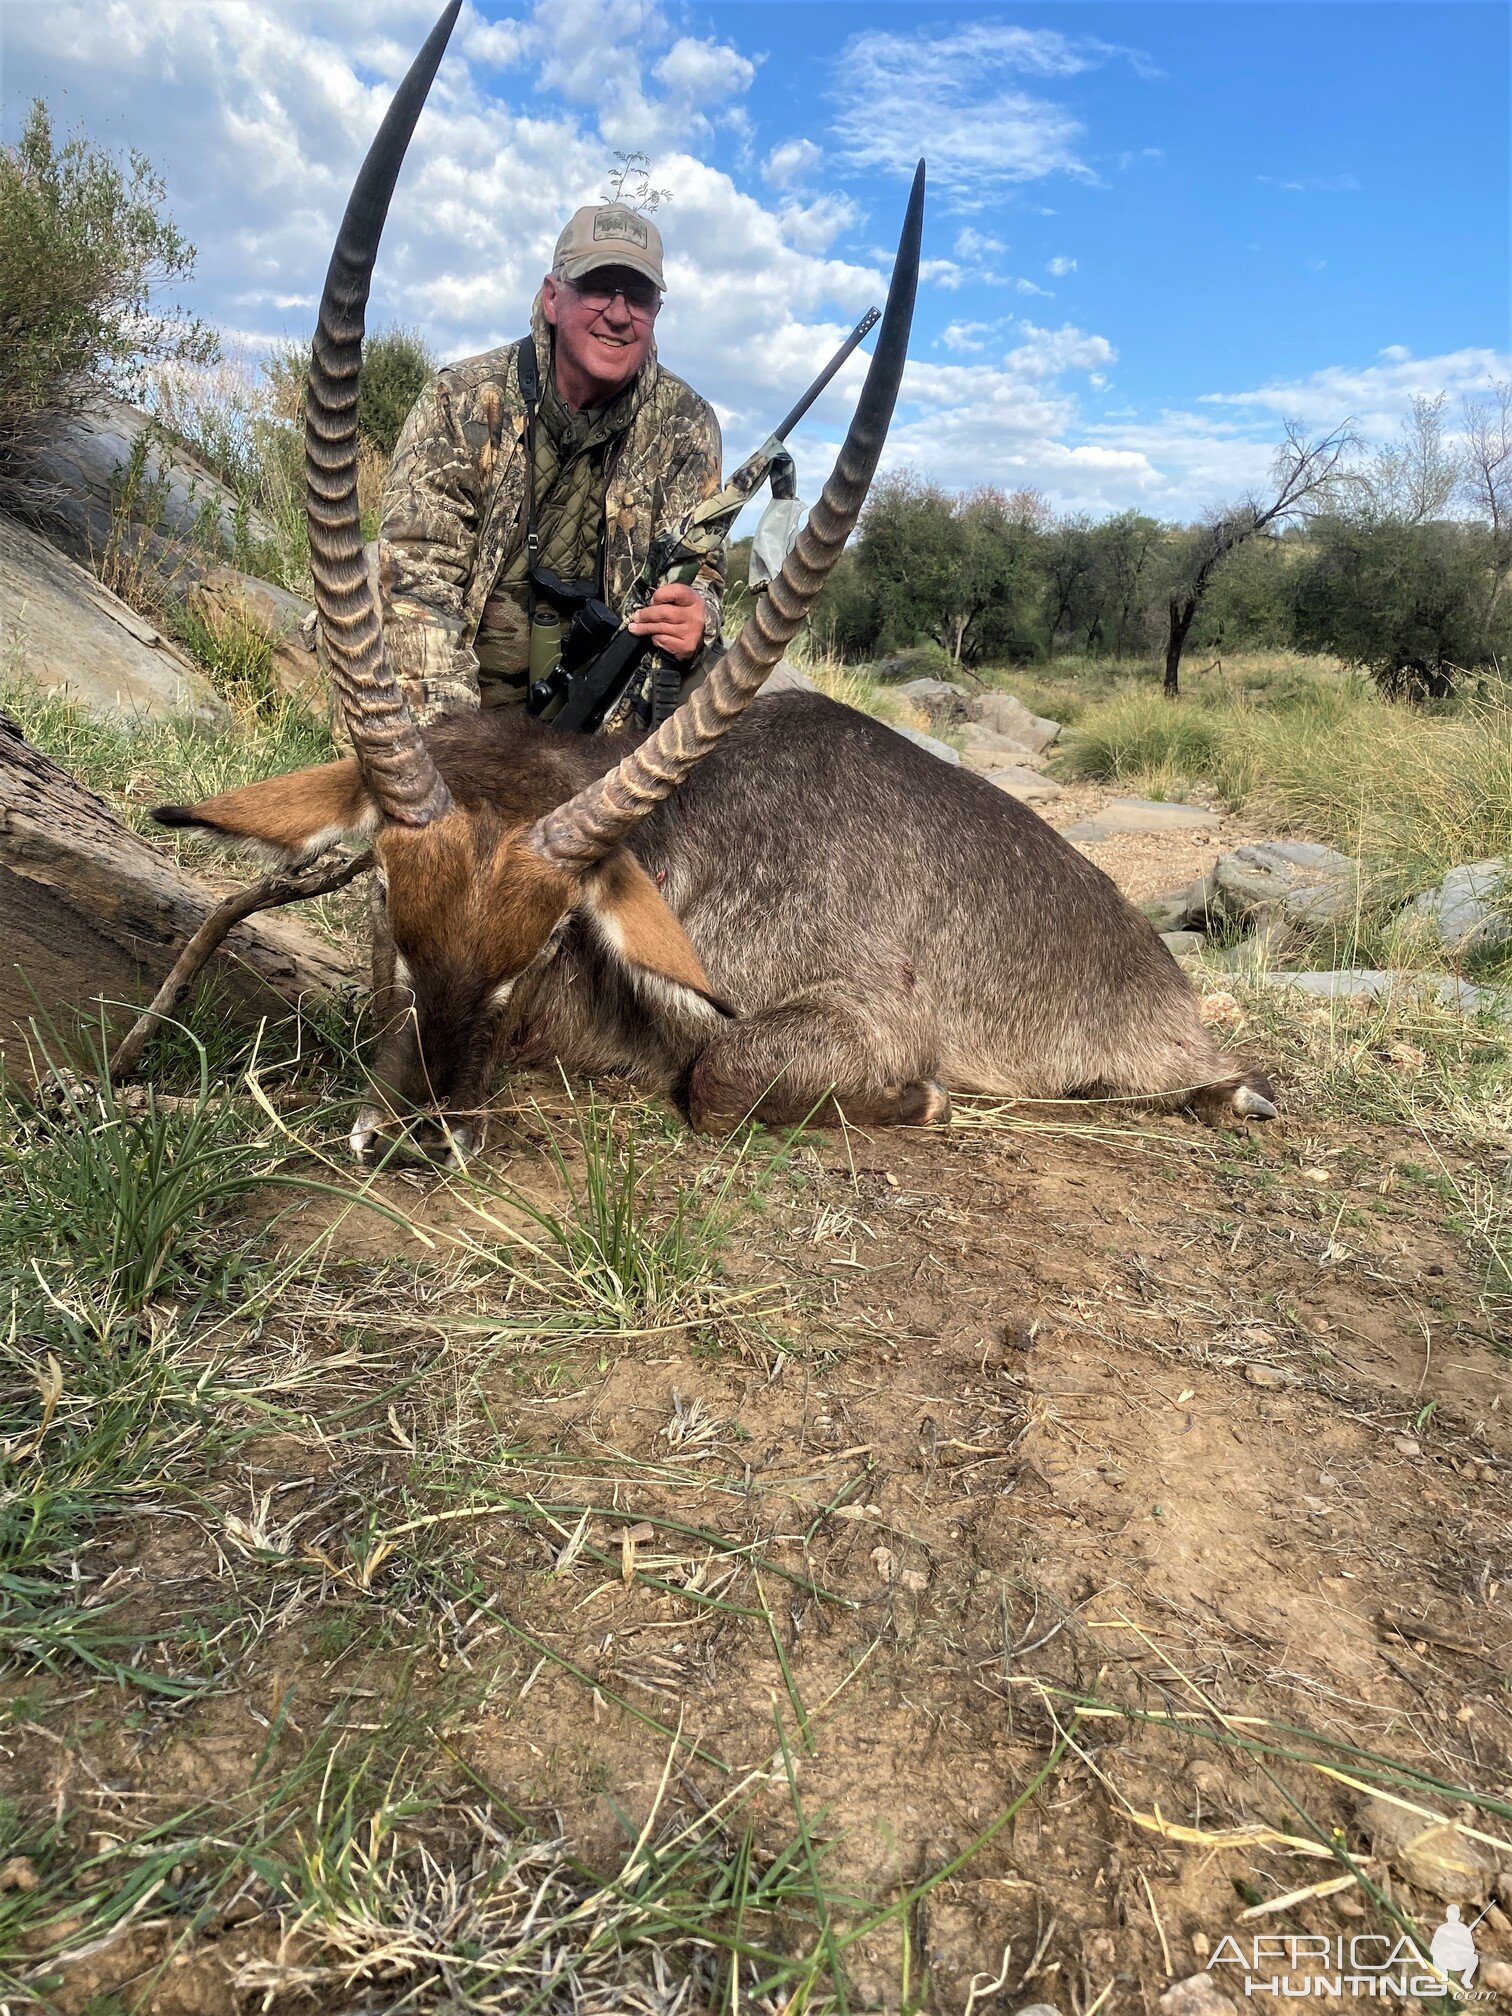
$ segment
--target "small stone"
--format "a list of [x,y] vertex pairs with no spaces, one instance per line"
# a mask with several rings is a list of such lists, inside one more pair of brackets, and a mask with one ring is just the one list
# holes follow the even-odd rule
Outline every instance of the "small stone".
[[1211,1949],[1211,1943],[1207,1935],[1200,1930],[1191,1936],[1190,1943],[1193,1951],[1199,1959],[1206,1959]]
[[1160,932],[1162,942],[1175,957],[1191,956],[1201,952],[1206,942],[1204,933],[1194,930]]
[[1235,2003],[1216,1988],[1209,1973],[1204,1972],[1176,1983],[1158,1998],[1157,2006],[1164,2016],[1239,2016]]
[[1397,1452],[1405,1457],[1414,1458],[1421,1454],[1421,1445],[1416,1439],[1401,1433],[1393,1438],[1393,1445]]
[[1262,1364],[1251,1363],[1245,1366],[1245,1376],[1248,1382],[1256,1387],[1272,1389],[1286,1386],[1293,1383],[1292,1376],[1280,1368]]
[[1480,1985],[1487,1990],[1496,1993],[1512,1993],[1512,1964],[1498,1960],[1489,1960],[1482,1969],[1480,1976]]
[[1015,2016],[1060,2016],[1059,2010],[1053,2005],[1041,2002],[1026,2006],[1015,2012]]
[[1496,1905],[1489,1905],[1485,1911],[1485,1923],[1498,1934],[1504,1936],[1512,1932],[1512,1919]]
[[870,1558],[881,1580],[885,1583],[891,1584],[895,1578],[895,1557],[889,1548],[880,1545],[871,1551]]
[[0,1893],[14,1890],[30,1893],[38,1888],[39,1878],[33,1862],[25,1856],[14,1856],[0,1867]]
[[1419,1813],[1406,1812],[1383,1799],[1371,1797],[1363,1801],[1357,1818],[1378,1854],[1387,1858],[1406,1880],[1416,1888],[1442,1900],[1463,1905],[1486,1893],[1494,1873],[1494,1864],[1488,1852],[1447,1819],[1430,1819]]
[[898,1584],[906,1591],[916,1594],[924,1593],[928,1586],[928,1578],[926,1574],[916,1569],[907,1568],[902,1570],[897,1577]]

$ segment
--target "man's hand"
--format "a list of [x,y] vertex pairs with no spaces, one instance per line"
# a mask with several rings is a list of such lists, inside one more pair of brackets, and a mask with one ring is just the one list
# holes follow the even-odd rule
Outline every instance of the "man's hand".
[[690,660],[704,639],[705,602],[689,584],[665,583],[655,590],[648,604],[628,618],[627,629],[638,635],[649,636],[656,648],[672,660]]

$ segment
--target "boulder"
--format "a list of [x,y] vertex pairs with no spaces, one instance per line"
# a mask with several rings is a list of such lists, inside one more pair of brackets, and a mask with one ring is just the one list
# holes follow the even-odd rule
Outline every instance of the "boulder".
[[1300,841],[1250,843],[1219,857],[1213,871],[1212,907],[1233,923],[1252,923],[1269,917],[1302,927],[1344,921],[1356,908],[1361,870],[1359,862],[1319,843]]
[[[218,557],[231,550],[239,519],[235,495],[190,451],[171,442],[146,413],[101,391],[92,397],[89,411],[60,418],[7,457],[6,495],[81,564],[94,567],[103,555],[122,544],[120,499],[122,475],[139,455],[142,469],[125,519],[125,548],[177,583],[193,579]],[[271,541],[273,529],[254,512],[240,521],[252,540]]]
[[922,646],[913,648],[873,663],[868,669],[871,677],[881,683],[893,684],[926,675],[931,667],[938,667],[941,655],[933,648]]
[[1138,906],[1160,933],[1180,933],[1205,927],[1208,920],[1213,891],[1212,875],[1204,874],[1195,880],[1145,900]]
[[1206,943],[1205,934],[1195,930],[1173,930],[1159,933],[1163,942],[1173,955],[1179,957],[1192,955],[1201,951]]
[[16,520],[0,515],[0,657],[22,677],[45,691],[62,692],[97,717],[129,722],[185,712],[212,726],[227,721],[228,711],[204,675],[149,622],[108,590],[90,573]]
[[[0,931],[9,950],[0,965],[0,1049],[12,1069],[25,1072],[27,1018],[41,1014],[53,1019],[65,1041],[77,1014],[93,1020],[102,1001],[114,1021],[118,1006],[148,1001],[184,945],[219,900],[118,820],[105,804],[24,739],[16,723],[0,713]],[[346,958],[287,915],[266,913],[236,925],[206,971],[219,981],[228,1010],[250,1023],[311,993],[330,995],[352,979]]]
[[953,725],[964,723],[968,718],[969,696],[964,689],[950,682],[932,678],[912,678],[896,686],[899,697],[924,712],[933,725]]
[[312,605],[287,590],[225,565],[210,568],[190,590],[186,599],[213,627],[239,621],[266,636],[273,648],[272,672],[280,689],[324,712],[328,703],[328,688],[317,658]]
[[1119,797],[1094,816],[1065,829],[1062,837],[1074,841],[1100,841],[1114,836],[1137,833],[1199,833],[1221,824],[1221,815],[1208,809],[1176,802],[1151,801]]
[[822,690],[809,678],[784,657],[769,675],[762,689],[764,694],[792,693],[797,692],[818,693]]
[[[988,782],[1024,802],[1032,803],[1050,800],[1060,795],[1062,787],[1038,771],[1021,765],[1012,765],[985,773]],[[970,763],[969,748],[965,760]]]
[[1443,1006],[1457,1007],[1469,1014],[1487,1013],[1502,1019],[1512,1018],[1512,989],[1478,986],[1454,976],[1392,969],[1353,969],[1336,971],[1271,972],[1264,976],[1267,984],[1325,998],[1380,999],[1395,994],[1432,1000]]
[[938,759],[953,765],[960,765],[962,759],[959,752],[951,746],[924,732],[898,723],[886,723],[896,733],[905,737]]
[[1432,889],[1420,894],[1410,906],[1410,914],[1427,919],[1445,952],[1459,954],[1496,949],[1512,938],[1512,888],[1509,884],[1509,862],[1495,859],[1456,866]]
[[1037,754],[1051,746],[1061,733],[1061,725],[1051,719],[1036,716],[1014,696],[994,691],[974,697],[969,702],[969,719],[1025,749]]
[[966,766],[985,773],[1006,766],[1039,769],[1044,760],[1007,737],[985,727],[973,725],[966,729],[963,743],[962,760]]

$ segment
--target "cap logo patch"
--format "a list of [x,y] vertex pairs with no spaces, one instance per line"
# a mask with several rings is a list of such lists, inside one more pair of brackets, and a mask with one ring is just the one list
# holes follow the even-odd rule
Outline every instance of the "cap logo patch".
[[593,219],[592,236],[595,243],[606,241],[631,244],[643,251],[647,249],[649,242],[646,226],[637,214],[624,210],[599,210]]

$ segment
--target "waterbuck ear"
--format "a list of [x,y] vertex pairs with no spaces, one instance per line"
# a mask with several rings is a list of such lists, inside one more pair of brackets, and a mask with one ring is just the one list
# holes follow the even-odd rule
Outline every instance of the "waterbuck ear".
[[646,870],[621,847],[610,854],[593,870],[585,885],[583,901],[602,939],[616,957],[642,976],[649,976],[694,996],[720,1016],[732,1017],[736,1010],[715,994],[698,953]]
[[380,822],[379,810],[363,784],[356,759],[348,759],[242,786],[190,806],[164,805],[153,808],[152,819],[167,826],[198,829],[262,846],[290,865],[309,860],[345,837],[370,837]]

